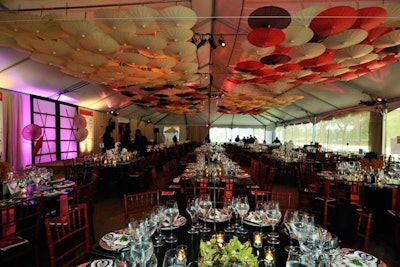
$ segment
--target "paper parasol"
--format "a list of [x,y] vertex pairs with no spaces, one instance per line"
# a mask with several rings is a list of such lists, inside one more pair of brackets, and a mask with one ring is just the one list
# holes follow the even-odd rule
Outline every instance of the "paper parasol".
[[42,132],[42,131],[41,127],[36,124],[27,124],[22,130],[22,137],[27,140],[33,141],[37,139],[41,136]]

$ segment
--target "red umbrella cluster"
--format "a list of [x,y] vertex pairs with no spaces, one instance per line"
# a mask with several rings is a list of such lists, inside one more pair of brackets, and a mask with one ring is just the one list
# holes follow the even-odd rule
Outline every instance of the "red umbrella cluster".
[[[265,110],[272,106],[276,107],[289,104],[302,98],[298,96],[283,96],[293,88],[301,84],[330,83],[338,80],[347,81],[354,79],[400,60],[399,52],[400,42],[400,16],[396,13],[400,8],[400,4],[387,4],[382,7],[374,6],[357,9],[349,6],[335,6],[323,10],[313,7],[304,9],[292,15],[282,8],[275,6],[264,6],[253,11],[248,18],[248,24],[251,30],[247,36],[247,44],[243,46],[247,57],[237,64],[233,75],[228,78],[229,82],[239,85],[248,84],[255,84],[260,86],[270,98],[264,99],[265,103],[258,103],[258,107],[247,112],[248,107],[237,102],[239,98],[243,99],[252,94],[251,90],[247,93],[234,94],[235,89],[230,90],[231,94],[224,94],[224,104],[219,105],[219,111],[226,113],[247,113],[256,114]],[[256,54],[252,51],[265,51],[268,53]],[[270,105],[275,100],[276,104]]]

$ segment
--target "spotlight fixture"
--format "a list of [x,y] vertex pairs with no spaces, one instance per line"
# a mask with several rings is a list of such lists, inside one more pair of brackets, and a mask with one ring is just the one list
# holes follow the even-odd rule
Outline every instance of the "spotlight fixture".
[[201,47],[206,44],[207,40],[207,39],[202,38],[201,40],[197,45],[197,49],[199,49]]
[[112,111],[107,112],[107,114],[110,114],[114,116],[115,117],[117,117],[120,113],[119,112],[115,110],[110,110]]
[[208,38],[208,41],[210,45],[212,48],[212,49],[216,49],[217,47],[212,36]]
[[226,43],[223,37],[221,36],[223,35],[221,35],[218,40],[218,42],[221,46],[221,47],[225,48],[226,47]]

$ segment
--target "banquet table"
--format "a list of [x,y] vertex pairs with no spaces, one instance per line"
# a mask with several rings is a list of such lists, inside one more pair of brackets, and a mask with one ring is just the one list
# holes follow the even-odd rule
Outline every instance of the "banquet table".
[[[163,265],[164,260],[166,253],[176,248],[179,244],[183,244],[187,246],[187,263],[198,260],[200,255],[200,240],[207,241],[217,232],[222,231],[229,223],[225,220],[221,220],[224,222],[214,222],[211,220],[207,220],[207,225],[213,230],[209,233],[188,234],[187,231],[191,226],[190,218],[186,212],[181,209],[181,215],[185,216],[186,222],[173,230],[173,233],[178,236],[178,241],[172,244],[166,243],[160,247],[154,248],[155,253],[159,267],[168,267]],[[386,267],[386,264],[372,255],[356,250],[349,248],[341,248],[341,254],[335,260],[336,267],[345,267],[347,262],[358,258],[361,262],[365,261],[368,264],[375,261],[375,264],[361,266],[367,266]],[[105,248],[104,243],[101,238],[91,251],[100,259],[121,259],[122,253],[129,253],[129,248],[118,249],[114,250],[110,248]],[[275,267],[285,267],[286,261],[288,254],[284,249],[285,245],[289,244],[289,236],[278,226],[276,230],[280,235],[280,243],[275,245]],[[268,225],[261,227],[256,224],[245,221],[244,228],[248,230],[248,234],[242,235],[237,235],[234,233],[224,233],[224,239],[227,243],[235,234],[242,243],[249,241],[253,244],[253,233],[260,230],[265,233],[271,231],[271,227]],[[258,255],[260,259],[264,257],[264,247],[269,245],[266,239],[263,239],[261,248],[255,248],[253,245],[253,254]],[[110,233],[104,233],[103,237],[111,233],[121,233],[122,229],[112,229]],[[167,227],[162,232],[166,235],[171,234]],[[264,266],[262,261],[258,266]],[[294,239],[294,245],[298,242]],[[200,218],[200,223],[203,224],[203,222]],[[232,223],[235,222],[233,218]],[[154,233],[153,240],[155,235]]]

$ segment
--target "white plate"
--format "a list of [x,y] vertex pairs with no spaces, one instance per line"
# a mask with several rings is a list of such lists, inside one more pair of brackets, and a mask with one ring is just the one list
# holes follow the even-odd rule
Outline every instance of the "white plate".
[[346,248],[342,248],[339,255],[335,258],[333,263],[332,265],[336,267],[379,267],[380,265],[380,260],[374,256],[364,252],[357,250]]
[[269,219],[264,218],[262,221],[260,217],[253,211],[249,212],[248,215],[244,218],[243,223],[244,223],[248,225],[255,226],[263,226],[261,227],[267,226],[271,226],[271,225],[268,220]]
[[[187,221],[185,217],[181,215],[179,215],[177,219],[173,222],[172,229],[175,229],[180,227],[186,224],[186,220]],[[162,230],[169,230],[171,229],[169,223],[168,219],[162,223],[161,231]]]
[[59,189],[51,189],[53,190],[48,190],[43,192],[43,196],[46,197],[54,197],[59,195],[66,192],[65,191],[64,189],[57,190]]
[[225,222],[229,220],[229,216],[226,214],[225,214],[223,210],[217,209],[211,212],[210,213],[208,217],[200,216],[198,217],[202,220],[208,222]]
[[75,182],[67,180],[60,182],[53,185],[54,188],[64,188],[71,187],[75,185]]
[[111,232],[104,235],[100,240],[99,245],[104,249],[112,251],[117,251],[123,248],[127,247],[128,243],[129,243],[128,238],[128,236],[124,235],[122,231],[122,230],[119,231]]
[[114,265],[114,261],[111,259],[98,259],[100,260],[95,260],[91,262],[90,267],[113,267]]

